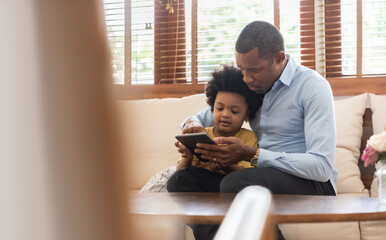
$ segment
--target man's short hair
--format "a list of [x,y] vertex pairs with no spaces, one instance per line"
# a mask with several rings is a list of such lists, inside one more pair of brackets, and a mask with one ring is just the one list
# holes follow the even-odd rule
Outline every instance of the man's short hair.
[[255,48],[259,49],[258,50],[259,58],[269,59],[273,59],[273,58],[277,52],[284,51],[284,40],[282,35],[278,29],[273,25],[267,22],[261,21],[254,21],[245,26],[239,35],[235,45],[235,48],[238,53],[245,53],[249,52]]

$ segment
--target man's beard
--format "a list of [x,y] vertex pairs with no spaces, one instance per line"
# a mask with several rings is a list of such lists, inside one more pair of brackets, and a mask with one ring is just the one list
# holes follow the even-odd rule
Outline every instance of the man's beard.
[[267,92],[265,88],[264,90],[264,88],[252,85],[248,85],[249,89],[257,94],[265,94]]

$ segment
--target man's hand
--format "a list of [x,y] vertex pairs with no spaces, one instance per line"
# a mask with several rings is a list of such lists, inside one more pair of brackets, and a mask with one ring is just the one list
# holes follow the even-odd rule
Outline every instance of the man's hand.
[[215,145],[199,143],[197,145],[198,148],[194,149],[196,153],[200,153],[203,155],[200,157],[207,159],[212,162],[216,162],[216,165],[212,166],[215,168],[214,166],[221,166],[221,168],[225,168],[230,166],[242,160],[247,160],[247,161],[253,157],[257,149],[246,145],[239,139],[234,137],[217,137],[213,140],[219,145]]
[[201,122],[195,121],[197,120],[188,119],[185,123],[184,127],[182,131],[183,134],[188,133],[194,133],[205,132],[205,128],[199,123]]

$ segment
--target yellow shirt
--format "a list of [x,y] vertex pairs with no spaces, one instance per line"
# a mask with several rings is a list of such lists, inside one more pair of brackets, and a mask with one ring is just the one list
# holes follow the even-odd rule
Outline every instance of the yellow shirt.
[[[257,147],[257,138],[254,132],[250,130],[242,128],[233,136],[237,138],[238,138],[245,144],[252,147]],[[209,171],[209,162],[204,162],[200,161],[197,157],[193,155],[192,167],[193,166],[208,169]],[[240,166],[246,168],[250,168],[252,167],[249,160],[245,161],[246,160],[241,160],[235,165]],[[214,127],[209,127],[205,129],[207,133],[213,140],[215,138],[213,130],[214,130]],[[218,172],[222,172],[224,171],[220,171]]]

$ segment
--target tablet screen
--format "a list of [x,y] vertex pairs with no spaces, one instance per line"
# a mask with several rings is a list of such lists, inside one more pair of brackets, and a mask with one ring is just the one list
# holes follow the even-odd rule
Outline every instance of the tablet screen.
[[208,160],[206,159],[201,158],[201,154],[195,153],[194,150],[196,148],[196,144],[199,143],[216,144],[207,134],[202,132],[203,133],[194,133],[178,135],[176,137],[179,142],[180,142],[199,159],[204,162],[208,162]]

